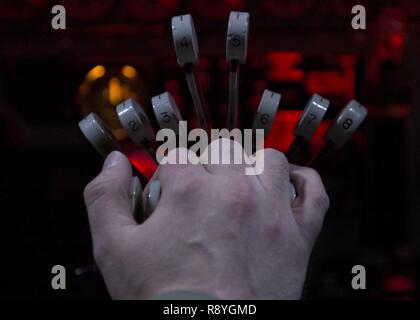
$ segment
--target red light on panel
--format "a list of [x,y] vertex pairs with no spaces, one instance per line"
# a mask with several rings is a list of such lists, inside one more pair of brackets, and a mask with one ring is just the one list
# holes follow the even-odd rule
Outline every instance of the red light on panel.
[[343,90],[345,86],[344,80],[341,74],[341,72],[337,71],[327,71],[312,71],[308,72],[307,80],[306,78],[305,83],[305,87],[308,92],[317,92],[323,95],[339,95]]
[[390,42],[393,47],[402,47],[404,45],[405,39],[404,35],[401,33],[392,33],[390,36]]
[[300,115],[301,111],[278,111],[270,132],[268,136],[263,143],[265,143],[264,148],[273,148],[285,152],[294,139],[293,132]]
[[305,81],[305,87],[308,92],[316,92],[322,95],[344,95],[346,99],[352,99],[355,94],[354,89],[355,77],[354,72],[344,72],[344,74],[339,71],[311,71],[307,73],[307,77]]
[[413,279],[405,275],[397,274],[388,277],[385,281],[383,287],[385,292],[401,293],[414,292],[416,289],[416,284]]
[[[271,130],[268,136],[265,140],[264,148],[273,148],[283,152],[285,152],[288,148],[294,139],[293,132],[298,121],[302,111],[298,110],[289,110],[285,111],[278,111]],[[324,143],[323,138],[330,124],[330,121],[323,121],[315,133],[310,142],[310,146],[309,150],[311,154],[315,154],[315,152],[321,148]]]
[[357,62],[357,58],[352,55],[341,55],[339,59],[341,70],[331,70],[313,71],[309,71],[305,80],[305,86],[308,92],[316,92],[323,95],[342,95],[349,100],[355,96],[355,66]]
[[267,55],[267,60],[269,64],[269,68],[267,71],[266,75],[269,80],[276,81],[299,82],[303,80],[305,75],[303,70],[301,70],[296,66],[302,62],[302,54],[297,52],[272,52]]
[[127,157],[135,168],[148,180],[150,180],[157,168],[157,165],[154,160],[144,148],[137,146],[129,140],[124,141],[120,142],[122,151]]

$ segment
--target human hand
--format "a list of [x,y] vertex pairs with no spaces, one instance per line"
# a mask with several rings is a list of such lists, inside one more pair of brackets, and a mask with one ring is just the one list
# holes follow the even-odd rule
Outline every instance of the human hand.
[[[264,172],[257,176],[245,176],[244,165],[161,165],[153,178],[160,181],[162,191],[159,203],[152,215],[142,224],[137,224],[132,215],[129,198],[129,186],[132,173],[130,164],[126,157],[118,152],[113,152],[106,160],[102,171],[84,190],[91,228],[95,258],[112,298],[147,299],[164,292],[183,290],[195,290],[211,294],[221,299],[296,299],[300,297],[311,250],[321,228],[324,215],[328,208],[329,201],[319,175],[312,169],[290,165],[282,153],[272,149],[265,149]],[[289,196],[289,178],[295,185],[298,196],[291,205]],[[176,149],[170,153],[187,153],[187,149]],[[223,147],[220,152],[232,152]]]

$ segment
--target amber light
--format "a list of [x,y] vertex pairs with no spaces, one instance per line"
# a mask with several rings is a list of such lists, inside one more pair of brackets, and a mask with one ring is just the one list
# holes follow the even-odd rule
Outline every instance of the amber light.
[[137,77],[137,73],[136,69],[131,66],[127,65],[125,67],[124,65],[122,69],[121,70],[122,73],[126,78],[131,79],[135,79],[133,78]]
[[97,65],[88,72],[86,76],[86,79],[90,81],[94,81],[101,77],[105,75],[106,71],[105,67],[101,65]]
[[117,105],[126,99],[133,98],[143,103],[145,95],[143,81],[140,76],[140,72],[134,67],[130,65],[112,66],[114,65],[101,65],[99,64],[89,69],[85,76],[83,81],[80,85],[78,94],[76,97],[76,101],[80,108],[81,114],[84,116],[91,112],[95,112],[99,116],[106,122],[111,129],[115,137],[120,141],[126,139],[127,135],[125,131],[121,126],[115,111]]
[[111,104],[115,106],[116,105],[122,101],[122,90],[121,81],[117,78],[114,77],[109,80],[108,90],[109,94],[109,100]]

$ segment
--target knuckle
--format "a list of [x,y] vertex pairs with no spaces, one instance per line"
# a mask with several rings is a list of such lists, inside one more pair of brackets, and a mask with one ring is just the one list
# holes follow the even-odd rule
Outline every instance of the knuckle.
[[176,164],[182,161],[184,160],[182,159],[188,160],[189,153],[187,148],[179,147],[178,148],[172,149],[168,152],[167,156],[168,162],[172,164]]
[[310,180],[318,183],[322,185],[322,180],[319,174],[315,169],[308,167],[302,167],[300,170],[302,171],[302,175],[306,177]]
[[89,183],[88,184],[84,189],[83,193],[85,201],[87,205],[91,204],[97,200],[103,193],[103,188],[102,184],[98,181],[98,178],[96,178]]
[[265,155],[270,161],[270,163],[272,163],[276,164],[276,167],[281,171],[289,171],[289,163],[287,157],[281,152],[277,150],[270,148],[266,149],[265,150]]
[[316,208],[322,211],[327,211],[329,207],[330,203],[329,197],[325,191],[322,191],[315,195],[314,196],[312,200],[312,205]]
[[173,183],[174,183],[173,191],[173,195],[178,198],[184,198],[194,193],[201,188],[201,178],[199,174],[194,170],[184,170],[180,169],[174,177]]
[[289,167],[289,163],[285,155],[283,154],[285,153],[280,152],[276,150],[275,150],[276,152],[274,153],[277,158],[277,161],[283,166],[287,167],[287,168]]
[[330,203],[329,197],[325,190],[322,180],[318,172],[310,167],[305,167],[300,170],[302,170],[302,175],[306,177],[311,183],[314,187],[312,189],[312,194],[310,204],[316,208],[322,211],[327,211],[329,207]]
[[330,205],[330,200],[325,190],[321,177],[317,171],[311,168],[307,167],[301,167],[299,169],[301,177],[307,180],[311,186],[310,190],[309,199],[309,205],[315,207],[313,208],[319,209],[323,211],[327,211]]
[[224,199],[229,207],[231,207],[232,211],[237,214],[245,214],[248,212],[252,212],[257,203],[256,198],[252,186],[249,182],[245,177],[239,176],[231,179],[229,183],[229,187],[223,190],[224,195],[225,193]]

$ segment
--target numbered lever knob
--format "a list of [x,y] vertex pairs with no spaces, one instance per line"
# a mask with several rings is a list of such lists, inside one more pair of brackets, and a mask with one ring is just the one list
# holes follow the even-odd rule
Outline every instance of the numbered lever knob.
[[317,128],[320,124],[326,113],[330,104],[329,100],[317,94],[313,94],[309,101],[307,103],[295,128],[294,133],[295,138],[285,155],[290,159],[298,148],[305,142],[309,142],[315,132]]
[[120,121],[123,127],[126,131],[128,135],[133,142],[138,145],[142,145],[150,143],[154,141],[155,134],[150,121],[147,115],[142,108],[135,100],[130,98],[121,103],[117,105],[116,111]]
[[173,17],[171,22],[173,41],[177,58],[177,61],[180,67],[184,69],[189,89],[193,103],[201,128],[207,132],[208,132],[204,100],[199,85],[198,86],[194,73],[193,66],[199,63],[199,51],[197,38],[192,16],[188,14]]
[[311,159],[307,165],[313,167],[317,166],[324,157],[329,154],[332,150],[341,148],[351,137],[353,133],[357,130],[366,118],[368,113],[365,107],[355,100],[351,100],[340,112],[324,136],[325,145],[317,155],[312,159]]
[[154,113],[159,125],[163,129],[170,129],[174,131],[177,136],[179,133],[179,129],[180,121],[182,121],[182,117],[178,107],[172,95],[168,92],[165,92],[152,98],[152,104]]
[[242,64],[246,63],[249,33],[249,20],[250,16],[248,12],[243,12],[231,11],[229,18],[227,34],[226,47],[226,59],[229,61],[237,61]]
[[255,117],[253,123],[253,130],[260,129],[264,130],[264,137],[267,137],[272,127],[277,111],[281,98],[280,94],[266,89],[263,94]]
[[189,64],[197,65],[199,61],[199,50],[197,37],[193,20],[191,14],[187,14],[173,17],[171,22],[172,30],[173,41],[178,63],[181,68]]
[[117,140],[110,129],[100,117],[94,113],[91,113],[88,115],[79,122],[79,127],[82,133],[85,137],[97,151],[101,156],[105,157],[113,151],[118,149],[119,145]]
[[359,127],[363,122],[367,116],[368,113],[365,107],[355,100],[351,100],[342,110],[336,118],[331,126],[328,130],[324,138],[326,143],[332,143],[335,149],[339,149],[349,140],[352,135]]
[[239,85],[239,64],[243,64],[246,62],[249,31],[249,13],[245,12],[238,12],[234,11],[230,13],[227,33],[226,48],[226,58],[230,63],[229,92],[228,115],[228,126],[229,130],[236,128],[238,124]]
[[148,152],[152,159],[156,162],[156,157],[155,152],[152,147],[155,140],[155,134],[150,121],[147,115],[143,109],[134,99],[130,98],[117,105],[116,111],[119,119],[123,127],[127,133],[130,139],[137,145],[142,145]]

